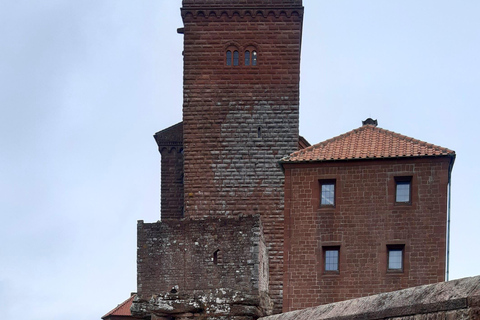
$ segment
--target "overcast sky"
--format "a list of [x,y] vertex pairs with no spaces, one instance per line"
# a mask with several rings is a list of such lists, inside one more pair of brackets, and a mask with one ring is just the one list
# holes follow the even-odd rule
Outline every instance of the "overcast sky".
[[[159,219],[159,156],[152,134],[181,120],[182,92],[182,36],[175,33],[181,25],[180,0],[17,0],[3,2],[0,7],[0,148],[0,213],[0,302],[2,319],[58,320],[62,319],[97,320],[136,290],[136,220],[151,222]],[[451,279],[480,274],[480,200],[479,132],[480,82],[480,1],[474,0],[304,0],[305,11],[302,56],[300,133],[313,144],[361,126],[361,121],[368,117],[377,118],[380,127],[455,150],[457,154],[452,181]]]

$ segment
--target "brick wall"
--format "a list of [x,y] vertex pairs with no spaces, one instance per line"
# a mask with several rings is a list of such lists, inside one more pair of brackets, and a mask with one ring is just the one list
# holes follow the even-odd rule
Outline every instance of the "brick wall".
[[183,217],[184,200],[183,177],[183,124],[179,123],[157,133],[154,136],[161,154],[161,219],[179,219]]
[[[447,188],[450,157],[433,158],[356,161],[343,161],[306,164],[286,165],[285,201],[286,236],[285,245],[284,311],[293,310],[425,284],[434,283],[444,280],[445,268],[447,205]],[[412,194],[411,204],[395,204],[395,177],[412,176]],[[404,272],[387,272],[387,245],[404,245]],[[334,179],[336,183],[336,207],[320,207],[320,183],[321,179]],[[323,246],[340,246],[339,272],[324,272]]]
[[[281,311],[283,244],[283,173],[276,161],[297,149],[298,141],[299,75],[300,49],[303,8],[300,1],[255,1],[256,5],[266,7],[278,4],[295,4],[296,8],[285,10],[272,10],[263,8],[253,11],[244,7],[226,11],[212,8],[218,5],[230,7],[231,1],[184,1],[184,6],[212,6],[208,13],[182,8],[184,27],[184,101],[183,110],[184,130],[185,216],[195,218],[210,216],[219,217],[243,214],[260,214],[264,227],[266,243],[270,253],[270,291],[276,303],[276,311]],[[239,50],[239,66],[226,66],[226,50]],[[244,53],[247,49],[258,53],[257,66],[244,66]],[[242,1],[237,3],[247,6],[250,2]]]
[[[138,222],[137,279],[137,298],[132,309],[137,315],[158,314],[169,312],[177,314],[188,311],[203,312],[212,312],[222,316],[221,311],[238,304],[266,313],[269,306],[268,295],[268,273],[264,271],[268,266],[268,257],[262,234],[262,229],[259,216],[239,217],[228,218],[208,218],[200,220],[183,219],[149,223]],[[152,303],[152,298],[162,302]],[[230,312],[226,314],[235,315],[235,310]],[[197,305],[193,311],[188,308]],[[208,305],[207,301],[213,305]]]

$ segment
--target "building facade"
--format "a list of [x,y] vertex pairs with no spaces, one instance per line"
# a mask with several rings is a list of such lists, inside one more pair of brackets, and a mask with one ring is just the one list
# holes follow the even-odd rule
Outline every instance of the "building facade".
[[133,316],[156,319],[255,319],[262,316],[444,280],[445,266],[447,189],[455,155],[453,151],[408,138],[379,128],[370,120],[360,129],[311,147],[299,134],[299,78],[303,7],[301,0],[184,0],[181,11],[184,27],[178,30],[184,37],[184,78],[183,121],[154,135],[161,154],[161,221],[153,223],[138,222],[137,293],[131,308]]
[[294,153],[282,160],[285,173],[285,262],[283,307],[284,312],[411,287],[445,281],[448,194],[451,172],[456,154],[451,150],[417,140],[377,127],[376,122],[368,119],[362,127]]

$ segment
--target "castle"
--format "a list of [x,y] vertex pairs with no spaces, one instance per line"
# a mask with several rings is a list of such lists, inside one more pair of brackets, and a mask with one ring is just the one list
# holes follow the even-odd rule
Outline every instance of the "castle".
[[376,120],[366,119],[360,128],[312,146],[299,135],[299,78],[303,9],[302,0],[184,0],[181,10],[184,26],[177,31],[184,36],[184,80],[183,121],[159,132],[154,136],[161,154],[161,221],[153,223],[138,222],[137,295],[130,300],[132,315],[139,318],[166,319],[248,319],[437,282],[445,280],[448,204],[450,176],[455,157],[454,151],[404,136],[378,127]]

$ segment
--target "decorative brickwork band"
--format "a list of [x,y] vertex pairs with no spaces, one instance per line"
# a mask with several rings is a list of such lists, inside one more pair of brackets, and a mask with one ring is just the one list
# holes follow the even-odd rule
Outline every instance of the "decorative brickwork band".
[[225,8],[219,9],[213,9],[211,8],[203,10],[199,10],[194,8],[182,8],[181,13],[183,19],[188,16],[192,16],[195,18],[220,18],[221,16],[225,16],[229,18],[236,16],[243,18],[248,17],[261,17],[266,18],[269,16],[273,16],[277,18],[283,15],[287,17],[296,16],[303,17],[303,8],[287,8],[275,9],[273,10],[269,8],[267,9],[258,8],[226,9]]

